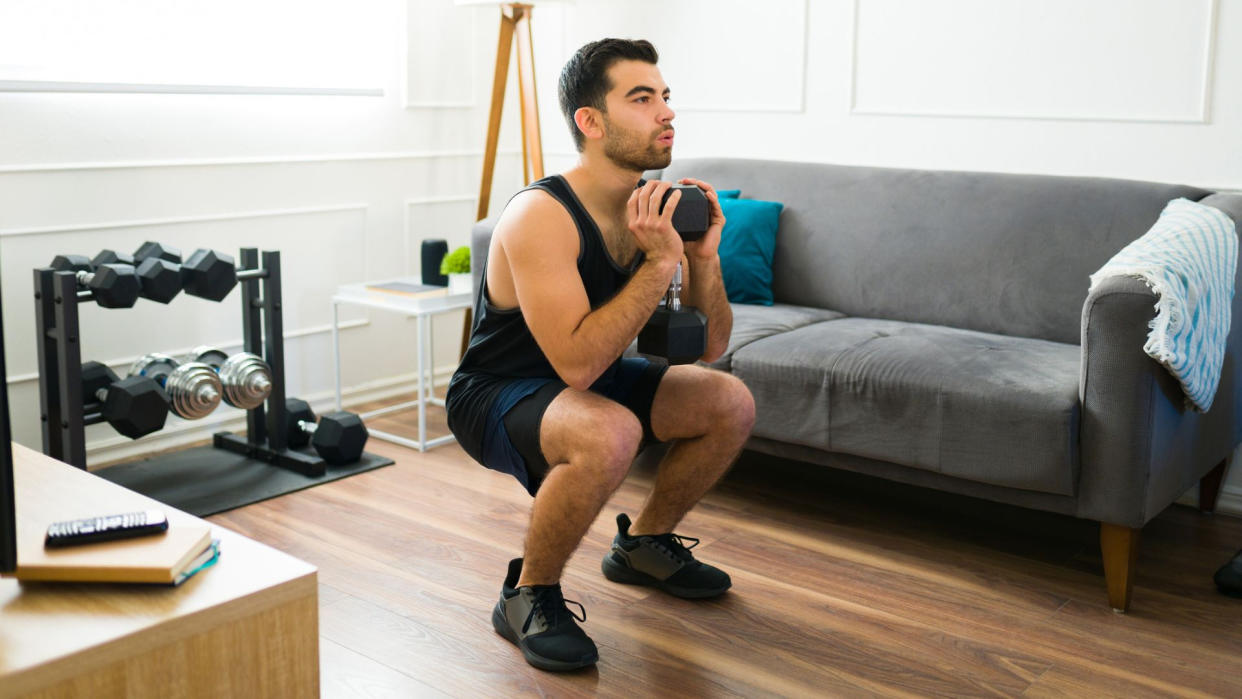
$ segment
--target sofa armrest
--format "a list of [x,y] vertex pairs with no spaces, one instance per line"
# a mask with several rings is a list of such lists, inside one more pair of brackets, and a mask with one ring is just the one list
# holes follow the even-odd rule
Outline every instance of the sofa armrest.
[[1082,311],[1082,364],[1080,378],[1080,468],[1078,510],[1079,517],[1135,528],[1143,526],[1231,453],[1238,440],[1237,416],[1242,415],[1236,368],[1242,357],[1242,310],[1239,306],[1242,295],[1235,294],[1232,306],[1233,315],[1220,382],[1211,410],[1204,415],[1188,408],[1180,384],[1167,370],[1143,351],[1157,298],[1141,279],[1123,277],[1104,280],[1089,294]]
[[499,217],[499,213],[474,223],[471,233],[471,261],[472,291],[476,292],[480,287],[485,264],[487,259],[492,234]]

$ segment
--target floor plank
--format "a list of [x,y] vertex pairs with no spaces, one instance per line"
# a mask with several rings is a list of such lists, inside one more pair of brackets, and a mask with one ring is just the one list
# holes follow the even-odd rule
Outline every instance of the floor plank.
[[[1242,654],[1242,602],[1215,593],[1210,574],[1242,546],[1242,519],[1172,506],[1144,528],[1131,613],[1117,616],[1106,603],[1096,524],[749,454],[684,520],[678,531],[702,539],[695,554],[730,571],[735,589],[717,600],[691,602],[604,580],[598,567],[612,540],[618,511],[636,515],[655,474],[637,467],[610,500],[566,568],[563,590],[588,608],[585,627],[600,648],[600,663],[587,671],[558,675],[537,671],[491,629],[490,616],[509,558],[519,555],[531,499],[512,478],[480,468],[455,444],[422,453],[373,439],[367,450],[393,458],[397,464],[213,516],[212,520],[319,566],[323,696],[876,696],[1240,696],[1242,681],[1235,669]],[[417,432],[413,411],[383,416],[371,425],[408,436]],[[427,423],[431,435],[445,432],[442,411],[432,409]]]

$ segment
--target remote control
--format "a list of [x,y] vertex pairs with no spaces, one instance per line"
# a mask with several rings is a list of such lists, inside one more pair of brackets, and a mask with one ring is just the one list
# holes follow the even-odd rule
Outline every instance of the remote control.
[[149,510],[149,511],[112,515],[57,522],[49,526],[45,541],[45,548],[54,548],[143,536],[160,533],[168,528],[167,519],[161,511]]

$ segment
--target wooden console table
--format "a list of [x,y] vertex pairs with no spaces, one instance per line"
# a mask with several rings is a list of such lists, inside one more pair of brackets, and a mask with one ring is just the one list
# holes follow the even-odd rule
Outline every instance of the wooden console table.
[[[312,565],[213,524],[213,536],[221,540],[220,561],[177,587],[107,584],[25,583],[9,578],[0,579],[0,697],[21,696],[48,697],[315,697],[319,696],[317,572]],[[19,556],[25,542],[38,541],[50,521],[155,508],[166,512],[171,524],[200,519],[13,443]]]

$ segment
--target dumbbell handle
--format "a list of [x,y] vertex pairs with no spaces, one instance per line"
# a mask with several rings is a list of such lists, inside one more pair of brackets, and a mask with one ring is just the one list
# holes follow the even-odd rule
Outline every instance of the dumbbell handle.
[[94,296],[94,292],[89,287],[90,282],[94,279],[95,273],[86,271],[78,270],[75,275],[76,281],[79,287],[85,287],[78,290],[77,297],[80,300],[93,300]]
[[317,428],[317,423],[298,420],[297,423],[298,428],[309,435],[313,435]]
[[667,309],[671,311],[679,311],[681,308],[681,301],[680,297],[682,286],[682,265],[678,261],[675,271],[664,299],[664,304]]

